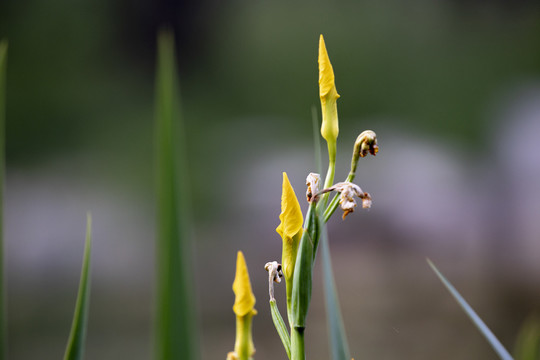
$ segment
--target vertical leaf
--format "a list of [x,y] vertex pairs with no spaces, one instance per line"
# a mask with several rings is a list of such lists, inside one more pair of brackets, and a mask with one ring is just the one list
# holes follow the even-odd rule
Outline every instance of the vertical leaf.
[[190,263],[191,247],[188,228],[189,223],[187,207],[187,196],[189,192],[186,177],[185,139],[179,109],[179,93],[175,68],[174,37],[170,31],[161,31],[158,37],[158,47],[156,85],[156,114],[155,124],[156,128],[157,176],[157,246],[156,251],[157,259],[156,340],[156,358],[171,360],[177,359],[188,360],[197,358],[197,338],[194,318],[193,291],[193,284],[190,276],[192,272]]
[[527,319],[520,330],[516,342],[514,354],[516,360],[536,360],[540,359],[540,317],[535,314]]
[[87,225],[85,247],[82,267],[76,306],[69,338],[64,357],[64,360],[78,360],[83,358],[86,334],[87,323],[90,291],[90,269],[91,247],[91,230],[92,224],[91,215],[87,213]]
[[286,326],[277,306],[275,299],[270,300],[271,316],[279,336],[282,342],[288,358],[289,360],[291,357],[291,353],[290,344],[291,340]]
[[326,308],[329,340],[330,344],[332,360],[349,360],[351,359],[342,316],[340,309],[338,296],[334,278],[332,268],[326,225],[323,224],[321,237],[323,277],[324,293]]
[[427,259],[429,265],[443,284],[462,308],[467,315],[476,326],[502,360],[512,360],[512,357],[487,326],[459,293],[453,286],[439,271],[431,261]]
[[6,359],[7,338],[7,324],[5,304],[6,295],[4,274],[3,233],[3,189],[5,165],[5,82],[7,62],[7,41],[0,41],[0,360]]

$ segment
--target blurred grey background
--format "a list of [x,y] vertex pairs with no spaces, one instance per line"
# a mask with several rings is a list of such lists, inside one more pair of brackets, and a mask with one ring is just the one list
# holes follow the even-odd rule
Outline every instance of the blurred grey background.
[[[176,33],[183,113],[187,128],[194,224],[194,261],[203,359],[222,359],[234,346],[233,282],[237,249],[244,251],[257,300],[254,333],[257,360],[286,358],[268,313],[266,261],[280,259],[281,240],[275,231],[280,210],[281,173],[286,170],[299,197],[303,199],[305,175],[315,170],[310,108],[318,105],[317,38],[322,32],[335,70],[340,120],[337,179],[346,178],[353,141],[361,131],[370,128],[378,133],[380,154],[361,160],[357,182],[374,197],[371,211],[359,210],[342,222],[338,214],[330,222],[331,251],[351,351],[356,359],[495,359],[495,355],[428,267],[424,258],[431,257],[508,348],[512,347],[522,321],[540,305],[540,9],[536,2],[520,1],[251,1],[149,2],[89,0],[0,1],[0,38],[9,38],[7,114],[6,246],[8,286],[9,359],[53,359],[62,357],[73,313],[83,251],[85,212],[91,211],[94,218],[93,271],[87,359],[152,359],[152,308],[154,284],[153,99],[156,31],[168,23]],[[306,338],[309,359],[328,359],[322,284],[316,280]],[[285,312],[284,287],[279,288],[278,306]]]

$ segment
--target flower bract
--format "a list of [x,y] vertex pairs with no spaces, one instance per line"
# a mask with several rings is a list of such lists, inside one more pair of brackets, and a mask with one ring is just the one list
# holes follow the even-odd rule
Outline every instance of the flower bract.
[[276,230],[283,239],[283,245],[282,260],[283,272],[286,278],[291,280],[294,269],[294,266],[298,249],[298,245],[302,234],[303,217],[300,206],[294,191],[285,172],[283,174],[283,179],[281,205],[281,213],[279,217],[281,221]]

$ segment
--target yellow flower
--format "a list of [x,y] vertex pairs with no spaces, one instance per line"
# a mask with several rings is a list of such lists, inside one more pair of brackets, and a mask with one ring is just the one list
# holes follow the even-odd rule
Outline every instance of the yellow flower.
[[235,294],[235,302],[233,306],[233,310],[237,316],[244,316],[252,312],[257,312],[254,308],[255,302],[256,302],[255,297],[252,291],[248,271],[242,251],[238,251],[236,273],[235,279],[232,287]]
[[279,217],[281,221],[280,225],[275,229],[283,239],[282,262],[283,272],[287,281],[292,280],[299,242],[302,235],[302,230],[303,218],[300,206],[294,191],[285,172],[283,172],[283,179],[281,205],[281,213]]
[[233,306],[233,310],[236,315],[236,337],[234,351],[227,354],[227,360],[247,360],[251,358],[256,351],[253,344],[251,327],[252,325],[252,317],[258,313],[254,308],[255,302],[255,298],[252,291],[248,272],[245,260],[242,252],[238,250],[237,258],[236,275],[233,284],[233,290],[235,294],[235,302]]
[[319,56],[318,60],[319,66],[319,84],[322,113],[322,119],[321,133],[324,139],[330,144],[335,144],[339,131],[336,100],[340,97],[335,86],[335,79],[333,70],[325,45],[324,39],[322,35],[320,35],[319,50]]

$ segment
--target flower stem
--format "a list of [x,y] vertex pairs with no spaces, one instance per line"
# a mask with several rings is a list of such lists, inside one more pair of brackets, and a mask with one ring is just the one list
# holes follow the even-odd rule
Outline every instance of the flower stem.
[[239,360],[246,360],[250,359],[252,355],[255,351],[253,344],[252,337],[252,323],[253,311],[243,316],[237,316],[236,323],[236,336],[235,351],[237,355]]
[[305,328],[303,327],[293,327],[292,331],[291,344],[291,360],[305,360],[304,334]]
[[[335,173],[336,151],[336,142],[330,143],[329,141],[328,146],[329,162],[328,169],[323,188],[327,188],[333,185],[334,178]],[[329,195],[330,194],[326,193],[322,197],[317,207],[319,211],[325,208],[327,204]]]

